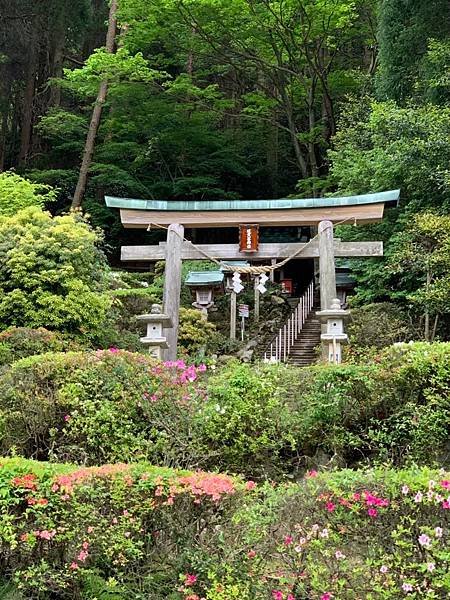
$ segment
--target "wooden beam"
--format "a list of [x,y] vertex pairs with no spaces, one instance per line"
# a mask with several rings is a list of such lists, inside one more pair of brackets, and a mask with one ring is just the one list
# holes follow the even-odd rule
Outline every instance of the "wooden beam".
[[[239,252],[238,244],[219,244],[199,245],[204,254],[198,250],[189,242],[183,242],[181,250],[183,260],[206,260],[205,254],[219,260],[249,260],[253,261],[288,258],[307,245],[302,243],[280,243],[260,244],[258,252],[249,255]],[[344,242],[334,239],[334,257],[378,257],[383,256],[383,243],[378,241],[360,242]],[[121,246],[121,260],[137,262],[142,261],[151,262],[165,260],[167,243],[161,243],[156,246]],[[317,240],[299,254],[297,258],[319,258],[319,246]]]
[[189,228],[212,228],[237,227],[241,224],[256,223],[262,226],[313,226],[324,220],[330,220],[336,224],[342,221],[361,224],[382,221],[385,203],[300,209],[237,210],[223,211],[168,211],[120,209],[122,225],[127,228],[147,229],[150,224],[166,227],[172,223],[180,223]]

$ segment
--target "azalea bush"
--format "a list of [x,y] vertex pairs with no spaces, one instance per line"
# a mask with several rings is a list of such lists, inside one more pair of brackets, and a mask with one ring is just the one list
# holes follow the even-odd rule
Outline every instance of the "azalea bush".
[[189,416],[204,392],[192,385],[206,367],[187,366],[182,362],[159,364],[147,355],[131,353],[112,348],[106,351],[88,352],[50,353],[26,358],[14,363],[1,379],[0,423],[1,445],[3,453],[13,451],[34,458],[76,462],[90,465],[119,460],[147,459],[157,464],[196,465],[199,459],[195,450],[195,436],[191,437],[192,424]]
[[219,560],[221,530],[227,515],[232,514],[232,507],[245,488],[243,484],[225,475],[183,472],[141,465],[114,464],[82,469],[68,465],[52,465],[16,459],[4,460],[0,460],[0,493],[1,521],[0,569],[3,582],[13,583],[17,592],[25,598],[150,598],[157,600],[189,597],[179,589],[191,590],[197,578],[192,572],[191,555],[206,561],[209,552]]
[[3,454],[18,453],[26,457],[94,465],[106,462],[145,460],[164,466],[228,471],[256,479],[299,479],[307,469],[325,465],[329,468],[387,463],[398,465],[410,464],[447,465],[449,461],[449,430],[450,344],[398,344],[377,355],[373,364],[326,366],[298,369],[282,365],[251,365],[232,362],[219,369],[190,365],[182,360],[171,363],[158,363],[147,355],[123,351],[113,348],[104,351],[53,353],[25,358],[13,364],[0,375],[0,447]]
[[299,484],[261,485],[199,470],[195,473],[141,465],[113,464],[90,468],[42,463],[15,458],[0,460],[1,545],[0,560],[2,583],[13,585],[18,598],[111,598],[123,600],[357,600],[447,598],[450,592],[450,475],[442,471],[419,470],[399,471],[344,471],[332,474],[309,472]]

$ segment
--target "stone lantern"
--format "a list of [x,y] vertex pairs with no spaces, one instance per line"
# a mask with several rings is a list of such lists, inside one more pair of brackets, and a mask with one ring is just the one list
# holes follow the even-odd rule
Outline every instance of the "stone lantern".
[[146,323],[147,327],[146,337],[140,338],[141,343],[148,347],[150,354],[159,360],[162,360],[162,350],[169,348],[166,338],[163,334],[163,328],[173,328],[172,321],[170,317],[162,312],[162,307],[158,304],[153,304],[151,308],[151,313],[138,316],[136,320]]
[[208,310],[211,310],[214,306],[214,293],[219,290],[223,290],[224,275],[222,271],[190,271],[185,281],[185,285],[190,288],[195,295],[195,300],[192,304],[194,307],[200,310],[205,318],[207,318]]
[[327,350],[328,362],[334,364],[340,364],[342,361],[342,344],[348,343],[348,337],[344,330],[344,319],[348,317],[349,311],[341,308],[340,299],[336,298],[332,300],[330,309],[320,311],[316,313],[322,322],[326,324],[326,328],[325,332],[321,334],[321,339]]

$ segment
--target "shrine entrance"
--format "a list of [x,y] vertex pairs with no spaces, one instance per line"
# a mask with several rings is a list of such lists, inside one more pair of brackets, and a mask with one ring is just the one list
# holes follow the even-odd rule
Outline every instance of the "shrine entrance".
[[[335,257],[374,257],[383,255],[383,242],[344,242],[334,238],[334,225],[345,224],[357,225],[381,221],[386,205],[398,204],[400,190],[337,198],[289,199],[236,201],[169,201],[141,200],[106,197],[107,207],[120,209],[122,223],[126,228],[167,230],[167,241],[154,246],[122,246],[121,260],[134,262],[165,260],[164,312],[170,319],[173,326],[164,332],[168,347],[164,355],[167,360],[176,359],[181,282],[181,260],[209,260],[215,262],[219,268],[232,274],[233,286],[230,293],[231,311],[230,337],[235,338],[237,296],[243,288],[240,282],[241,274],[251,274],[255,279],[255,305],[258,293],[264,293],[266,279],[276,280],[302,296],[301,311],[296,308],[275,342],[275,360],[286,360],[291,345],[305,323],[305,313],[311,312],[314,279],[318,279],[320,295],[320,313],[324,321],[321,336],[331,361],[339,362],[340,344],[346,337],[341,326],[340,307],[337,299]],[[219,237],[221,243],[210,243],[212,230]],[[233,262],[246,260],[245,266]]]

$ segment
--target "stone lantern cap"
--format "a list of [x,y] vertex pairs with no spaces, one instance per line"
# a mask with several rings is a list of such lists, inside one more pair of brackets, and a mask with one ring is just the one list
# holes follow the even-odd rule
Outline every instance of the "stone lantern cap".
[[345,319],[349,317],[350,311],[341,308],[340,299],[336,298],[332,300],[330,308],[325,310],[317,311],[315,316],[318,316],[322,322],[326,322],[330,319]]
[[166,314],[162,312],[162,307],[158,304],[153,304],[151,308],[151,312],[148,314],[140,315],[136,317],[138,321],[141,321],[145,323],[159,323],[165,328],[172,328],[173,324],[171,318]]

